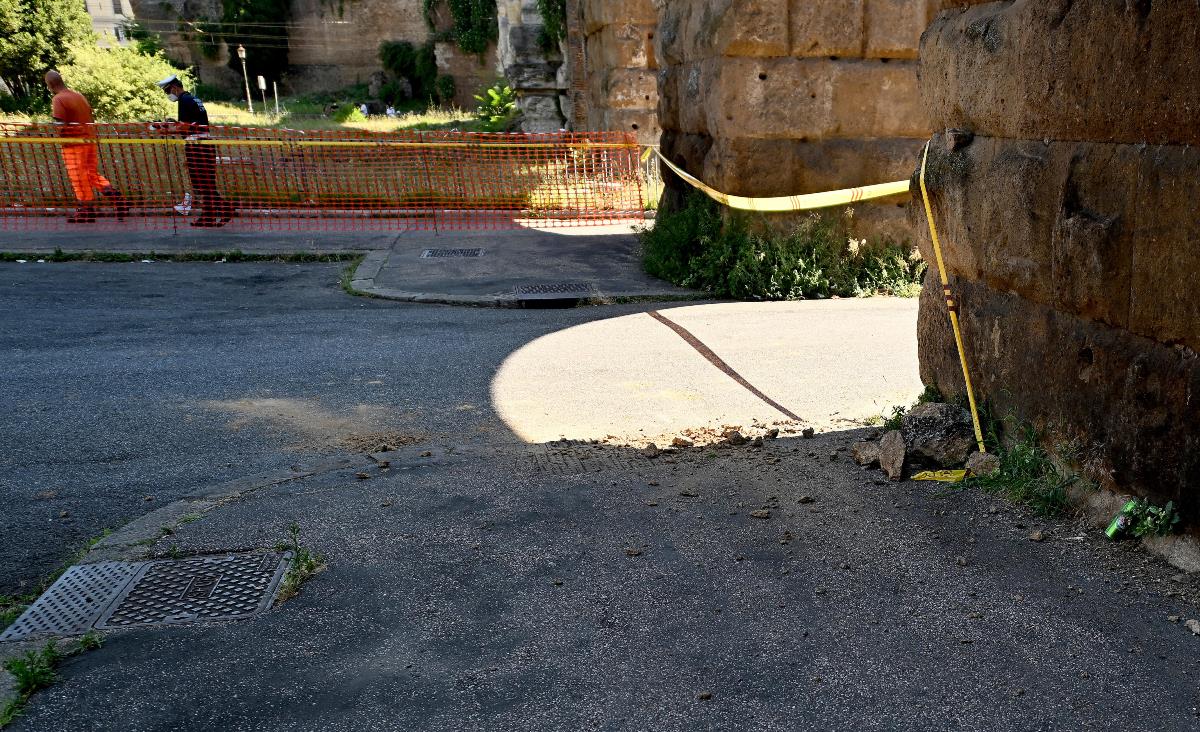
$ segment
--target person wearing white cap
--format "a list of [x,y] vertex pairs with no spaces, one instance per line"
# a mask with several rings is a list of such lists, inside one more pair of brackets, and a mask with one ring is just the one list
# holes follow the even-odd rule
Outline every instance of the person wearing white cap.
[[157,82],[171,100],[178,104],[176,132],[185,135],[187,141],[184,146],[186,167],[194,194],[201,207],[200,214],[190,225],[197,227],[210,228],[223,226],[233,218],[234,209],[219,193],[216,180],[216,148],[203,142],[208,139],[209,119],[203,103],[185,90],[181,80],[174,75]]

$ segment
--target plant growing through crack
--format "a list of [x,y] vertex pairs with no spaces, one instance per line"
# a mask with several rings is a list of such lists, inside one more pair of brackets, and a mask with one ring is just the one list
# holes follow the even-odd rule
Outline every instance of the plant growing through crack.
[[6,660],[2,666],[14,679],[17,695],[0,707],[0,730],[12,723],[23,710],[30,697],[38,691],[54,684],[59,678],[57,667],[65,658],[100,648],[102,644],[102,636],[94,631],[90,631],[78,639],[75,645],[64,653],[53,639],[48,641],[44,647]]
[[290,565],[281,583],[276,602],[281,603],[297,595],[303,584],[310,578],[325,569],[327,565],[324,558],[301,543],[301,534],[299,525],[294,521],[289,527],[289,541],[281,544],[279,548],[292,551],[293,555]]

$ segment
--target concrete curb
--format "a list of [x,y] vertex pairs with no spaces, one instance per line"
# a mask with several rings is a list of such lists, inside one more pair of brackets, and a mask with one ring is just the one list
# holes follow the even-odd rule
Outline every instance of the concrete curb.
[[[351,294],[402,302],[480,307],[517,308],[540,300],[521,298],[515,294],[473,295],[407,291],[375,285],[375,280],[392,255],[392,251],[372,251],[365,256],[351,275],[350,282]],[[600,305],[624,301],[652,301],[667,302],[704,300],[711,299],[711,295],[699,292],[671,293],[649,293],[642,291],[626,291],[608,292],[595,289],[577,299],[587,304]]]

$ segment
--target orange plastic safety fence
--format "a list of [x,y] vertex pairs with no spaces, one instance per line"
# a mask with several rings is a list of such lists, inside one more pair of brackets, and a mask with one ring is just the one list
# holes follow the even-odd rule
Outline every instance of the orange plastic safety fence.
[[483,134],[448,131],[426,132],[307,131],[213,126],[199,136],[170,123],[79,126],[0,124],[0,230],[92,229],[145,230],[192,226],[266,230],[496,229],[529,226],[569,226],[610,223],[644,218],[643,188],[636,139],[624,133]]

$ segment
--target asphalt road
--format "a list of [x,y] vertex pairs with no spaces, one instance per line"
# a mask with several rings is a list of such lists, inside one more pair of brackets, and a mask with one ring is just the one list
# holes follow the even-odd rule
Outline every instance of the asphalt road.
[[[781,406],[814,404],[812,390],[836,401],[849,392],[818,376],[850,360],[760,347],[821,310],[845,304],[887,331],[912,304],[846,303],[768,308],[624,306],[563,311],[513,311],[411,306],[349,298],[337,288],[337,265],[128,265],[0,266],[1,434],[0,593],[29,588],[90,537],[208,484],[388,444],[399,446],[388,468],[357,479],[354,467],[266,488],[182,526],[150,547],[158,556],[277,546],[293,521],[328,564],[292,601],[249,621],[111,634],[103,648],[67,661],[61,682],[34,696],[17,730],[930,730],[1196,730],[1200,640],[1169,616],[1200,617],[1196,581],[1079,523],[1042,521],[973,491],[952,492],[924,483],[889,483],[849,462],[845,449],[862,431],[832,428],[811,441],[791,436],[754,448],[694,449],[650,459],[634,446],[524,444],[524,432],[592,424],[552,409],[573,388],[596,397],[575,402],[611,416],[618,443],[639,441],[638,419],[616,413],[603,398],[629,384],[623,368],[657,347],[676,367],[625,393],[624,401],[680,390],[656,403],[662,422],[784,418],[758,398],[728,406],[750,392],[686,342],[657,341],[671,329],[640,313],[658,307]],[[866,406],[885,399],[915,364],[897,356],[872,362],[881,384]],[[546,384],[537,420],[519,421],[514,403],[533,400],[538,379]],[[592,352],[573,344],[577,334],[593,334]]]

